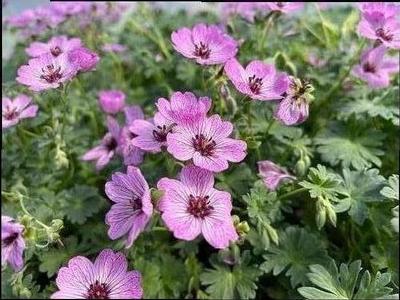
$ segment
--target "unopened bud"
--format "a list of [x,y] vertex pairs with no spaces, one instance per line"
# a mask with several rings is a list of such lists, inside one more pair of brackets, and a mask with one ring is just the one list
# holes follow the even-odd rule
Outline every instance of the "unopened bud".
[[329,222],[335,227],[336,227],[336,225],[337,217],[335,212],[332,206],[333,205],[328,205],[326,208],[326,213],[328,217]]

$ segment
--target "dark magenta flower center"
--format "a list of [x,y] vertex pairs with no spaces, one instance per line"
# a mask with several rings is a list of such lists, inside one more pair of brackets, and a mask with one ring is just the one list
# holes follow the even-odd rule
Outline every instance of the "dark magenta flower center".
[[196,135],[192,140],[193,146],[195,150],[199,152],[203,156],[209,156],[213,155],[216,146],[216,142],[210,137],[211,138],[207,138],[202,134],[198,135]]
[[167,134],[171,132],[173,125],[168,126],[164,125],[162,126],[157,126],[157,130],[153,130],[153,136],[156,141],[161,143],[166,141]]
[[42,68],[42,73],[43,73],[40,77],[40,78],[45,80],[49,83],[53,83],[57,81],[62,78],[61,67],[59,67],[56,69],[53,64],[49,64],[51,65],[47,65],[46,68]]
[[11,120],[16,119],[19,115],[19,110],[18,112],[17,108],[10,109],[8,106],[5,111],[5,112],[2,113],[2,116],[7,120]]
[[388,30],[386,31],[382,28],[380,28],[375,31],[377,32],[375,32],[378,37],[385,41],[389,42],[393,40],[393,36],[395,35],[391,34],[390,33]]
[[279,8],[283,8],[286,4],[286,2],[276,2],[276,4]]
[[375,73],[376,71],[376,67],[374,65],[367,62],[368,63],[363,64],[363,67],[362,65],[364,72],[372,73]]
[[108,295],[109,297],[110,292],[105,283],[101,283],[101,285],[97,279],[94,284],[90,284],[89,290],[88,290],[87,294],[86,299],[109,299]]
[[62,53],[62,51],[60,47],[56,46],[57,47],[52,48],[50,51],[52,55],[56,57]]
[[14,233],[12,234],[6,238],[2,240],[2,245],[7,246],[11,245],[18,237],[18,233]]
[[214,208],[210,204],[209,200],[209,196],[203,196],[205,197],[198,196],[194,196],[190,193],[189,198],[187,212],[198,218],[202,218],[203,220],[206,216],[210,215],[211,212]]
[[195,48],[194,55],[203,59],[208,59],[210,55],[211,51],[208,46],[209,45],[204,44],[201,42],[200,41],[200,45],[195,45]]
[[257,94],[259,94],[263,83],[262,80],[262,78],[259,78],[254,75],[250,77],[249,78],[249,87],[252,93]]
[[133,211],[140,210],[142,209],[142,202],[140,197],[137,197],[135,196],[130,199],[130,203],[132,207]]
[[118,143],[116,139],[112,136],[111,136],[106,139],[105,144],[104,144],[108,151],[112,151],[116,149],[118,145]]

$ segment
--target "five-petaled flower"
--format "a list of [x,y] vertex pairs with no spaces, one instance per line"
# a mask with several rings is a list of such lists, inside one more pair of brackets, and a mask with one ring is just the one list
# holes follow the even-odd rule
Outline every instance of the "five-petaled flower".
[[215,172],[220,172],[228,169],[228,161],[233,162],[240,162],[245,158],[247,145],[245,141],[233,139],[229,137],[233,130],[233,126],[230,122],[221,120],[220,115],[213,115],[210,117],[206,117],[197,122],[186,124],[180,124],[174,127],[174,131],[167,136],[167,151],[173,155],[176,159],[184,161],[192,159],[194,164],[199,167]]
[[264,101],[269,100],[277,100],[282,99],[282,94],[288,89],[288,79],[286,73],[278,72],[273,65],[264,63],[264,62],[256,60],[249,63],[245,69],[240,64],[236,59],[231,59],[224,65],[225,72],[236,88],[241,93],[248,96],[253,99]]
[[19,68],[17,72],[17,76],[16,80],[20,83],[29,86],[30,89],[34,91],[40,91],[53,88],[57,88],[64,83],[72,79],[76,74],[78,70],[70,61],[68,57],[69,52],[61,54],[55,57],[51,54],[44,54],[37,58],[29,59],[28,65],[24,65]]
[[51,299],[140,299],[143,294],[141,275],[138,271],[128,271],[128,264],[126,258],[122,253],[114,251],[110,249],[103,249],[97,257],[94,263],[85,257],[81,256],[76,256],[69,260],[67,267],[60,268],[57,274],[56,283],[59,290],[51,295]]
[[385,57],[386,49],[383,44],[376,48],[372,48],[365,51],[361,54],[360,64],[355,66],[352,70],[352,74],[357,77],[368,83],[371,88],[376,89],[383,88],[389,86],[390,82],[390,74],[399,72],[399,63],[398,59],[394,58],[389,58]]
[[19,94],[13,101],[8,97],[2,98],[2,128],[7,128],[16,125],[21,119],[28,118],[32,118],[37,115],[38,107],[37,105],[30,105],[31,101],[31,98],[23,94]]
[[75,38],[69,39],[65,36],[56,36],[52,38],[46,43],[38,42],[34,42],[25,50],[27,54],[31,57],[38,57],[45,54],[50,54],[56,57],[63,53],[66,53],[70,51],[78,48],[82,46],[80,38]]
[[157,183],[157,188],[165,192],[159,202],[159,208],[162,213],[162,219],[166,225],[173,233],[176,238],[186,240],[193,240],[201,233],[210,245],[220,249],[228,247],[230,242],[237,240],[238,236],[234,227],[231,215],[232,204],[231,201],[231,195],[227,192],[214,189],[214,177],[212,172],[206,170],[192,165],[193,166],[186,166],[182,169],[179,180],[163,178]]
[[215,25],[208,25],[200,23],[196,25],[191,29],[184,27],[172,33],[171,38],[174,48],[184,56],[188,58],[196,60],[197,63],[203,65],[209,65],[222,64],[236,55],[238,48],[237,42]]
[[127,174],[117,172],[112,175],[112,180],[107,182],[105,186],[105,191],[109,199],[113,201],[114,203],[106,215],[106,224],[110,226],[108,233],[109,237],[114,240],[125,236],[125,244],[127,248],[131,247],[133,243],[141,232],[144,230],[152,215],[153,207],[151,200],[150,191],[148,184],[138,168],[128,165]]

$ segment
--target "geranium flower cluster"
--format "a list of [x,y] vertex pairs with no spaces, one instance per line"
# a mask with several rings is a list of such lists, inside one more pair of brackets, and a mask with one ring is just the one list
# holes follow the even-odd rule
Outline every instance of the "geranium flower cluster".
[[26,53],[33,58],[29,60],[27,65],[21,66],[18,70],[16,80],[20,83],[28,86],[33,91],[40,91],[59,87],[69,81],[79,72],[86,72],[94,69],[100,58],[96,53],[82,46],[80,39],[76,38],[69,39],[65,36],[52,37],[47,43],[38,42],[34,42],[26,49]]
[[66,21],[71,20],[76,21],[82,28],[100,19],[103,22],[114,22],[120,19],[123,12],[132,4],[121,2],[116,2],[110,5],[104,2],[95,2],[75,1],[67,3],[54,1],[48,5],[40,6],[34,9],[27,9],[18,15],[5,18],[5,25],[15,29],[20,30],[22,35],[26,37],[42,35],[44,33],[50,28],[56,28]]
[[360,58],[360,63],[352,69],[352,74],[364,81],[373,89],[379,89],[389,86],[390,82],[390,75],[399,72],[399,62],[398,58],[386,56],[387,49],[400,49],[400,22],[399,17],[400,9],[398,5],[381,2],[366,2],[359,5],[361,13],[361,19],[358,25],[358,32],[361,36],[373,41],[375,45],[363,51]]

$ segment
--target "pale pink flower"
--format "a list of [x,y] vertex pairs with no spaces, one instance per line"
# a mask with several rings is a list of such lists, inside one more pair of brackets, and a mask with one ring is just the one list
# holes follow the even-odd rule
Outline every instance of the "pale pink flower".
[[231,202],[231,195],[227,192],[214,189],[214,178],[213,173],[204,169],[194,166],[186,166],[182,169],[179,180],[163,178],[157,183],[157,188],[165,192],[159,202],[159,208],[162,213],[162,219],[166,225],[173,233],[176,238],[186,240],[194,240],[198,235],[202,234],[209,244],[216,248],[222,249],[228,247],[230,242],[236,241],[238,237],[231,218],[232,203]]
[[398,58],[391,58],[385,57],[386,49],[383,44],[380,47],[374,48],[369,49],[363,52],[361,56],[360,64],[355,66],[352,70],[352,74],[357,77],[368,83],[371,88],[376,89],[383,88],[389,86],[390,82],[390,74],[394,74],[399,72],[399,62]]
[[240,162],[245,158],[247,145],[245,141],[229,138],[233,130],[233,125],[229,122],[221,120],[220,115],[212,115],[214,116],[204,118],[198,122],[178,125],[175,126],[173,132],[167,135],[167,151],[173,155],[176,159],[184,161],[193,160],[194,165],[215,172],[220,172],[228,169],[228,161],[233,162]]
[[58,291],[51,295],[51,299],[138,299],[142,298],[143,292],[141,274],[137,271],[128,271],[128,264],[124,255],[120,252],[115,252],[110,249],[103,249],[93,264],[87,257],[77,256],[69,260],[67,267],[60,268],[57,274],[56,283]]
[[66,53],[77,48],[81,47],[81,41],[79,38],[75,38],[69,39],[65,36],[57,36],[52,38],[46,43],[39,42],[35,42],[31,43],[29,47],[25,50],[28,55],[32,57],[38,57],[45,54],[50,54],[56,57],[63,53]]
[[259,174],[262,178],[264,183],[267,187],[268,189],[272,190],[276,190],[279,184],[286,180],[293,180],[297,179],[293,176],[289,174],[283,169],[274,163],[268,160],[264,160],[266,161],[261,161],[257,162],[259,171]]
[[302,9],[304,8],[304,2],[266,2],[266,4],[271,11],[276,11],[285,14],[291,13]]
[[93,70],[96,66],[100,59],[100,57],[94,52],[89,49],[82,47],[73,50],[68,53],[68,57],[72,65],[74,65],[77,70],[80,71],[85,72]]
[[133,243],[137,238],[140,233],[144,230],[152,215],[153,209],[149,187],[145,179],[139,169],[128,165],[127,174],[117,172],[112,175],[112,180],[107,182],[105,186],[105,191],[109,199],[113,201],[114,203],[106,215],[106,224],[110,226],[108,232],[108,236],[113,240],[124,237],[126,248],[131,247]]
[[128,48],[124,45],[113,43],[115,44],[109,43],[107,43],[103,45],[102,49],[104,52],[108,52],[121,53],[126,51],[127,49]]
[[2,129],[7,128],[16,125],[21,119],[28,118],[32,118],[37,115],[38,107],[37,105],[30,105],[31,101],[31,98],[23,94],[19,94],[13,101],[8,97],[2,98]]
[[240,64],[236,59],[231,59],[226,63],[224,68],[225,72],[238,91],[248,96],[253,99],[264,101],[271,100],[278,100],[283,98],[282,95],[288,89],[288,78],[286,74],[281,72],[278,72],[272,64],[267,64],[261,61],[256,60],[249,63],[245,69]]
[[63,53],[56,57],[50,54],[43,55],[37,58],[29,59],[28,65],[24,65],[19,68],[17,72],[17,76],[16,80],[20,83],[29,86],[30,89],[34,91],[40,91],[53,88],[57,88],[64,83],[72,79],[76,75],[77,71],[76,67],[71,64],[68,58],[68,53]]
[[224,32],[216,25],[208,25],[200,23],[196,25],[191,29],[184,27],[177,30],[172,33],[171,38],[174,48],[184,56],[190,59],[194,59],[198,64],[205,65],[223,64],[229,59],[236,55],[238,46],[236,41]]

